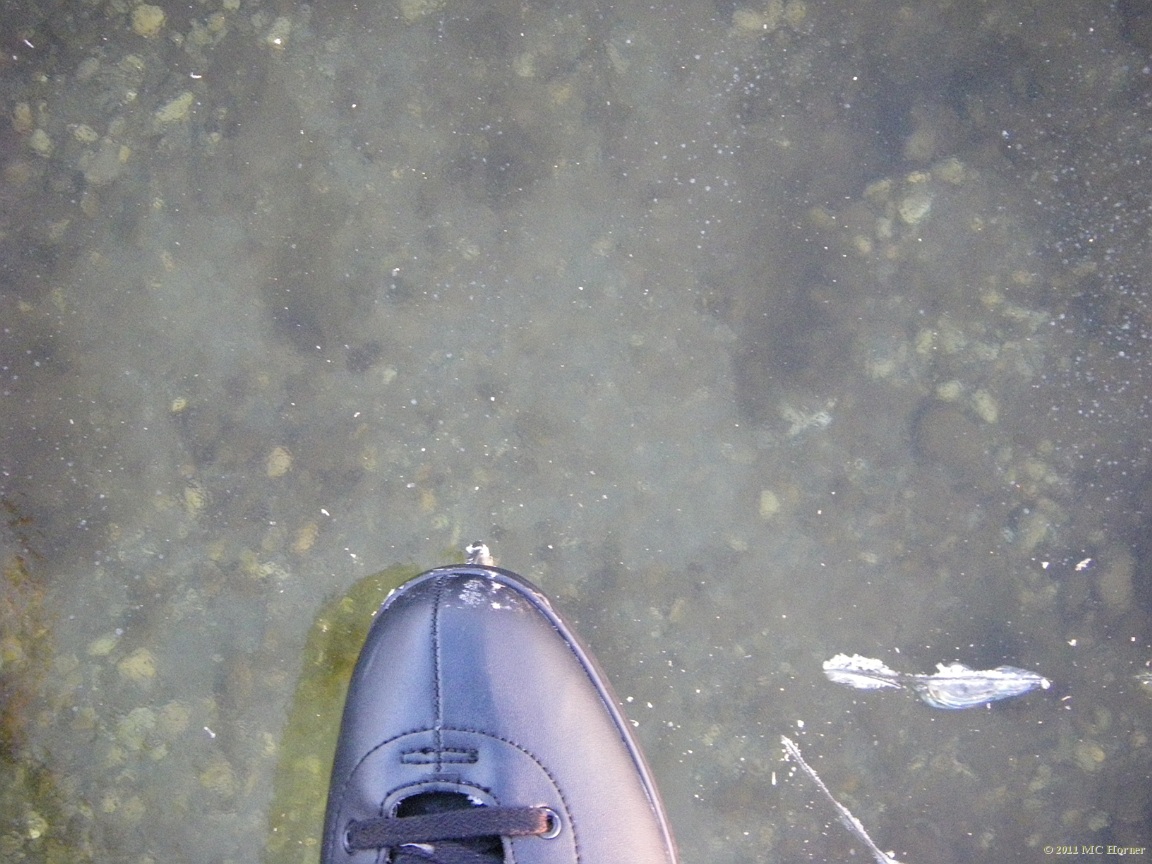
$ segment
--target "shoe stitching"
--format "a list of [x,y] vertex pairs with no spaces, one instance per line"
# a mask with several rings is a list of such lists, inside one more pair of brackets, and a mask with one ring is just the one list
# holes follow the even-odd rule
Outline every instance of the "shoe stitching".
[[472,764],[477,762],[479,758],[478,750],[474,748],[458,748],[442,747],[428,747],[418,748],[402,751],[400,758],[401,764],[435,764],[439,768],[442,763],[463,764]]
[[434,739],[434,748],[437,754],[435,761],[436,774],[442,771],[443,760],[441,755],[444,749],[443,744],[442,731],[443,719],[441,667],[441,646],[439,630],[439,621],[441,609],[441,602],[448,577],[440,577],[436,583],[436,589],[434,597],[431,636],[434,661],[433,675],[434,725],[433,729]]

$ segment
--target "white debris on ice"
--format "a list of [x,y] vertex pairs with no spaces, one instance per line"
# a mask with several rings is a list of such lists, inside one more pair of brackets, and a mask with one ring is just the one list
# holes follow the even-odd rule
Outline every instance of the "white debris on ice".
[[934,707],[946,709],[964,709],[1024,694],[1035,689],[1049,689],[1051,682],[1039,674],[1013,666],[1002,666],[989,670],[974,670],[963,664],[937,664],[938,671],[931,675],[901,673],[887,667],[882,661],[857,655],[838,654],[823,664],[824,673],[831,681],[860,689],[906,688],[916,693],[922,701]]

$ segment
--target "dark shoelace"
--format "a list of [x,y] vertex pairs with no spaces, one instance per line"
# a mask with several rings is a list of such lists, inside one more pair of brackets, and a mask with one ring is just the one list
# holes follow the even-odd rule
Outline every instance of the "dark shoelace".
[[416,861],[428,864],[491,864],[494,855],[478,848],[475,842],[490,838],[546,835],[553,832],[555,815],[547,808],[537,807],[516,808],[479,806],[411,816],[382,817],[351,822],[346,830],[345,847],[351,851],[387,848],[392,850],[392,862]]

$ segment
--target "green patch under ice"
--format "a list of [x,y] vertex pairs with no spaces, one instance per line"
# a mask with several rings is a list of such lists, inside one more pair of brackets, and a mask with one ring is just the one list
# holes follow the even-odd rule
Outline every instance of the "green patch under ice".
[[358,581],[347,593],[326,603],[317,615],[306,642],[301,673],[285,727],[273,789],[265,864],[315,864],[318,860],[329,779],[347,688],[357,659],[377,609],[390,592],[422,571],[413,565],[397,565]]

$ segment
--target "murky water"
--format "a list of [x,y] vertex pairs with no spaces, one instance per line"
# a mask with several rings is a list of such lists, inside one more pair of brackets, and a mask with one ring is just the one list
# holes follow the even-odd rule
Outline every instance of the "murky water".
[[[1133,676],[1152,662],[1149,520],[1149,183],[1147,166],[1152,18],[1137,4],[712,3],[667,4],[413,0],[304,6],[223,0],[140,8],[119,0],[0,5],[5,28],[0,67],[0,495],[3,499],[1,856],[7,861],[250,862],[265,856],[274,779],[310,628],[325,603],[389,565],[438,566],[484,537],[503,564],[540,583],[575,620],[628,703],[670,808],[685,861],[844,860],[854,845],[810,786],[789,775],[779,741],[786,733],[882,847],[907,862],[1042,860],[1049,845],[1152,845],[1150,698]],[[945,714],[899,694],[855,692],[826,681],[820,663],[839,652],[885,658],[926,673],[940,663],[1032,669],[1054,684],[1001,706]]]

